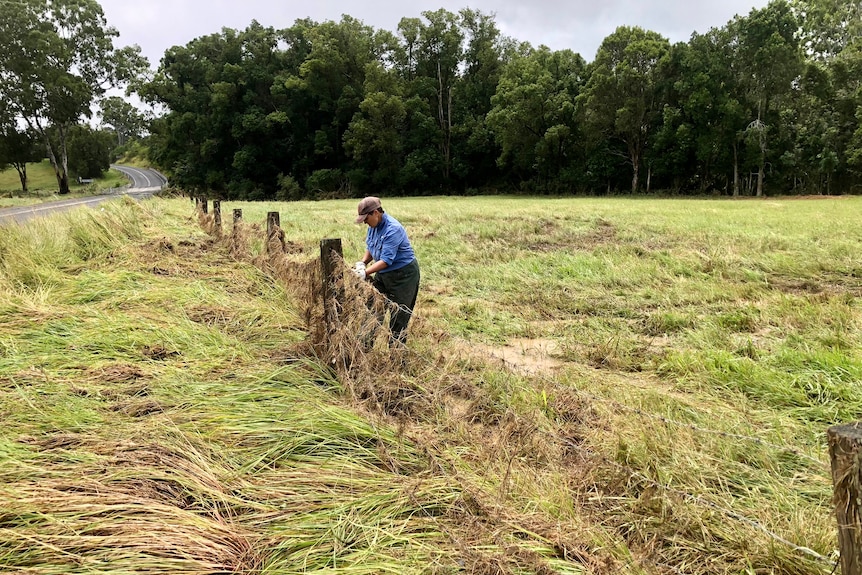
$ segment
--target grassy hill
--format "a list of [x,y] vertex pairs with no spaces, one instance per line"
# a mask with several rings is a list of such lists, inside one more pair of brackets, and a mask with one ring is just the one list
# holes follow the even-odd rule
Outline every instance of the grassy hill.
[[20,179],[17,171],[13,168],[9,168],[0,172],[0,208],[26,205],[59,199],[90,196],[99,193],[106,189],[122,187],[128,183],[124,175],[115,170],[109,170],[102,178],[96,179],[92,184],[79,184],[75,181],[70,181],[70,194],[63,196],[57,195],[58,187],[57,180],[52,167],[47,159],[40,162],[27,165],[28,187],[28,194],[22,194]]
[[[368,344],[367,286],[345,275],[340,325],[323,324],[317,295],[320,239],[342,238],[347,263],[362,254],[364,227],[352,225],[355,201],[223,204],[222,211],[243,208],[243,223],[215,232],[211,215],[197,219],[186,200],[117,201],[98,212],[80,212],[3,229],[0,244],[0,567],[36,575],[60,573],[508,573],[829,573],[837,546],[825,428],[862,417],[862,291],[860,199],[734,201],[437,197],[384,200],[384,208],[407,226],[422,266],[422,287],[406,353],[389,353],[384,334]],[[283,237],[265,245],[261,227],[267,211],[280,211]]]

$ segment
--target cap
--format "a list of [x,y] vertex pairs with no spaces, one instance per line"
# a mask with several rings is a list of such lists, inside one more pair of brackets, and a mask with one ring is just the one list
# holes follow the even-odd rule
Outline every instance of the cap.
[[381,208],[381,200],[377,197],[365,197],[359,202],[357,211],[358,215],[356,219],[356,223],[363,223],[368,215]]

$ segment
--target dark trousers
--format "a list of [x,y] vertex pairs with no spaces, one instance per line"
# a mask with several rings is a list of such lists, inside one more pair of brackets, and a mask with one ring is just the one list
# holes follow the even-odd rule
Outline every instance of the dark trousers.
[[414,259],[411,263],[397,270],[388,272],[379,272],[374,275],[373,282],[374,287],[399,307],[392,313],[390,319],[390,329],[393,339],[398,341],[402,344],[406,342],[406,329],[414,308],[417,298],[420,279],[420,271],[418,260]]

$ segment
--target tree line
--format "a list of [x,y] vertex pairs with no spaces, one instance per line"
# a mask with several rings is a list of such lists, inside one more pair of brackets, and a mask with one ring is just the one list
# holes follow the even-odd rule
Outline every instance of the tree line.
[[[244,30],[225,29],[167,50],[155,72],[149,75],[136,48],[114,49],[109,41],[117,32],[106,25],[96,0],[14,0],[31,8],[19,22],[4,9],[0,21],[0,94],[16,103],[6,117],[24,118],[62,168],[61,140],[103,94],[105,82],[129,81],[143,100],[162,112],[147,125],[150,158],[178,186],[200,194],[233,199],[289,199],[376,195],[469,194],[497,191],[557,194],[651,193],[750,195],[859,193],[862,186],[862,6],[856,0],[778,0],[678,44],[642,27],[619,27],[603,41],[591,63],[572,51],[536,47],[501,34],[493,15],[466,8],[456,13],[441,9],[402,19],[394,31],[375,29],[350,16],[322,23],[303,18],[284,30],[252,23]],[[44,34],[85,21],[84,10],[96,24],[60,35],[67,44],[34,41],[26,51],[7,34],[34,28]],[[117,135],[136,120],[119,101],[107,112]],[[54,48],[79,55],[75,58],[51,58]],[[95,32],[96,40],[71,42]],[[39,89],[9,88],[35,84]],[[36,78],[42,83],[13,83]]]

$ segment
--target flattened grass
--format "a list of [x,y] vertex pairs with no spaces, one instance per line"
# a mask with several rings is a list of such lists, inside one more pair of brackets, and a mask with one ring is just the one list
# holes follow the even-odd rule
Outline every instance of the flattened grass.
[[[760,567],[791,573],[815,573],[831,568],[835,544],[825,432],[828,425],[862,418],[860,395],[862,270],[857,252],[862,230],[857,217],[859,198],[811,200],[778,197],[762,201],[492,198],[425,198],[384,200],[384,208],[407,226],[422,264],[423,286],[413,331],[428,335],[412,341],[420,356],[477,356],[478,344],[500,345],[526,339],[556,342],[555,353],[568,367],[518,384],[469,366],[466,378],[477,381],[482,399],[474,419],[502,422],[517,413],[534,422],[538,411],[550,417],[555,440],[570,433],[569,456],[580,462],[574,506],[569,498],[572,480],[536,474],[517,447],[510,465],[472,470],[502,491],[501,477],[521,483],[506,486],[508,496],[527,506],[556,509],[570,520],[587,510],[605,519],[590,531],[598,540],[619,538],[634,553],[636,565],[671,565],[684,572],[733,572]],[[347,261],[362,253],[364,228],[350,228],[355,201],[243,206],[247,220],[262,221],[266,211],[280,210],[286,237],[310,247],[323,237],[344,237]],[[570,396],[589,413],[558,411],[553,402]],[[441,340],[440,331],[458,336],[454,341]]]
[[[829,573],[836,543],[824,433],[826,425],[859,418],[860,333],[859,200],[674,201],[494,198],[384,199],[384,208],[407,226],[422,265],[423,283],[403,369],[360,381],[342,381],[312,353],[305,318],[308,276],[322,238],[342,237],[347,262],[362,254],[364,228],[351,224],[356,200],[281,204],[221,204],[224,211],[240,206],[253,235],[242,240],[252,250],[236,260],[226,240],[202,234],[186,200],[124,202],[95,217],[82,214],[23,227],[0,239],[0,456],[0,566],[37,574],[146,570],[158,573],[457,573]],[[249,264],[264,254],[261,223],[271,210],[278,210],[290,252],[285,284]],[[527,372],[482,352],[488,347],[531,340],[553,343],[554,372]]]
[[[158,201],[139,205],[127,200],[98,213],[82,212],[12,229],[0,254],[0,342],[0,409],[4,422],[0,439],[0,567],[37,574],[147,571],[155,573],[269,572],[418,573],[445,560],[446,538],[430,519],[461,497],[458,489],[422,471],[428,466],[419,452],[399,440],[393,429],[376,427],[338,404],[337,383],[327,372],[291,350],[305,339],[303,321],[285,305],[283,289],[255,268],[233,262],[214,249],[176,203],[166,209]],[[160,226],[163,218],[172,219],[181,233],[168,238]]]

